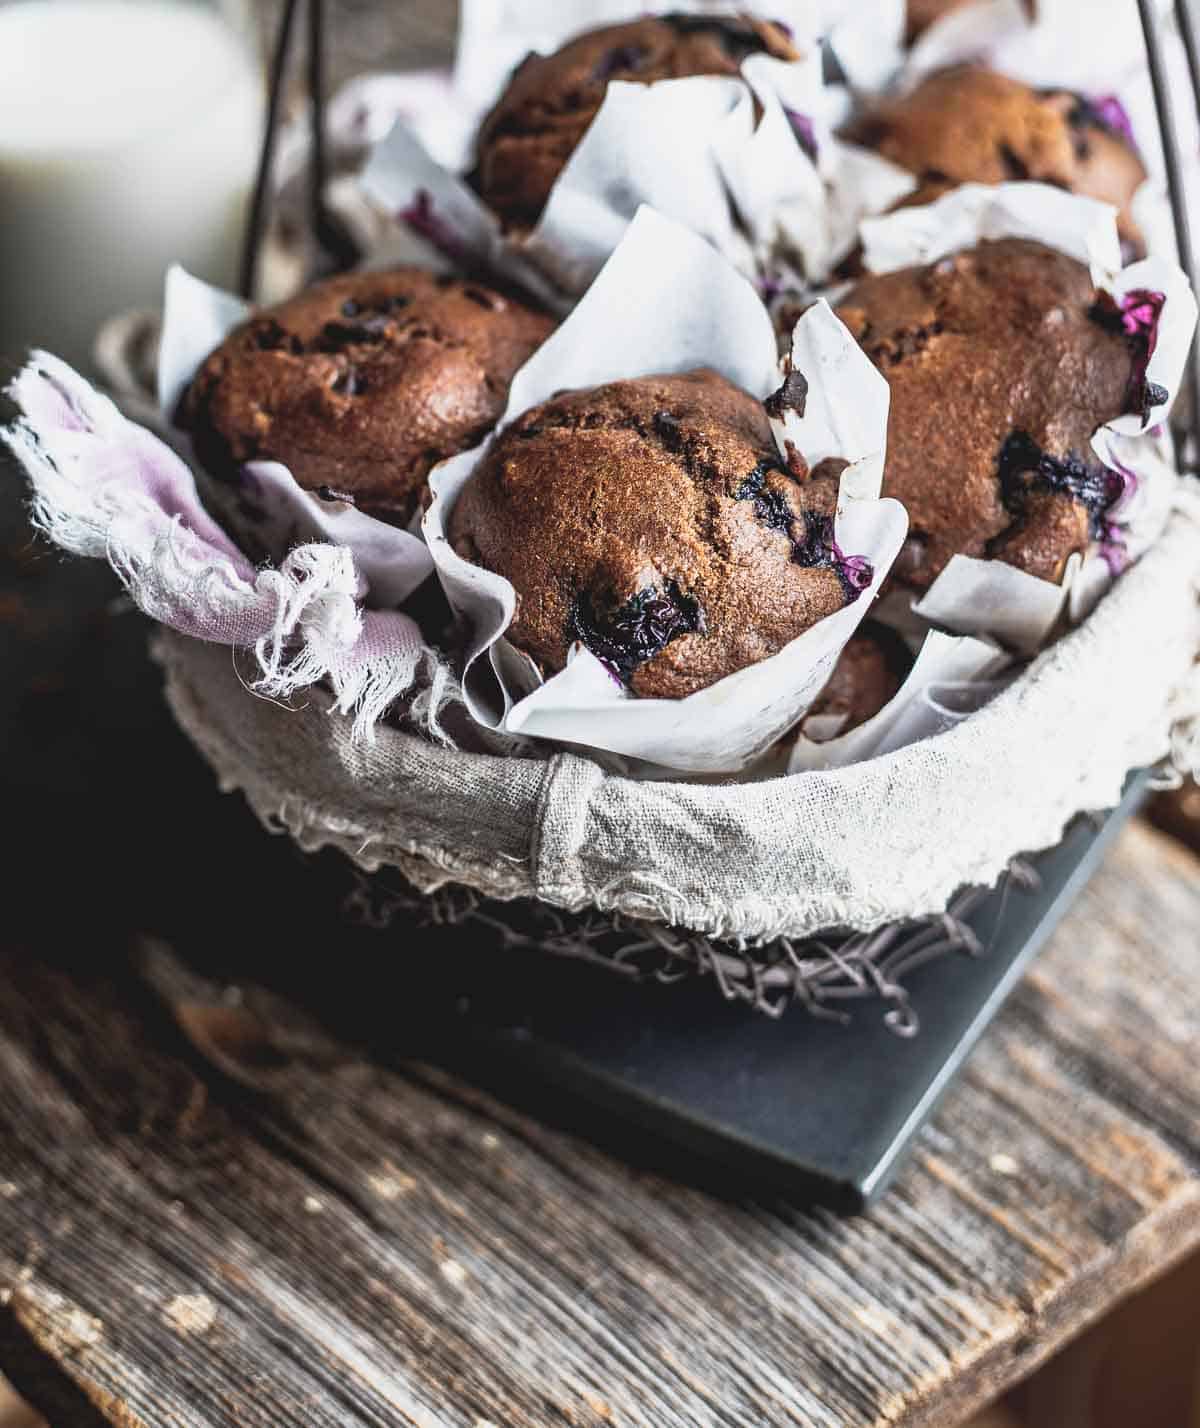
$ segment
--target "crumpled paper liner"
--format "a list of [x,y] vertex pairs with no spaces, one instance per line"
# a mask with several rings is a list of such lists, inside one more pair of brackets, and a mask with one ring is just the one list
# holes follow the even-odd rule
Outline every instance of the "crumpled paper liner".
[[[471,162],[464,152],[457,168],[433,157],[411,123],[400,122],[367,161],[361,185],[373,204],[459,260],[466,258],[525,286],[546,302],[563,304],[583,291],[616,245],[641,203],[705,236],[732,264],[773,284],[780,265],[796,265],[807,281],[821,280],[852,245],[857,219],[899,199],[913,187],[913,178],[877,155],[843,145],[833,134],[831,91],[824,83],[822,33],[853,70],[865,70],[873,18],[875,36],[896,26],[897,0],[874,0],[856,16],[826,16],[819,4],[767,7],[791,25],[802,59],[794,64],[755,54],[742,65],[742,79],[703,76],[644,85],[614,81],[594,122],[563,171],[535,228],[529,233],[505,233],[495,216],[459,175]],[[499,93],[515,59],[532,49],[548,53],[582,30],[644,13],[626,0],[589,0],[588,4],[503,7],[467,6],[455,76],[463,107],[476,117]],[[808,128],[816,150],[810,155],[796,133]]]
[[[821,305],[797,327],[792,362],[810,381],[805,417],[790,413],[777,436],[792,440],[812,465],[833,454],[852,462],[843,476],[835,532],[839,548],[872,562],[870,587],[842,611],[818,623],[774,656],[681,700],[636,699],[615,682],[593,654],[580,646],[565,670],[542,682],[532,663],[502,638],[515,609],[515,592],[507,580],[459,558],[445,534],[457,496],[489,451],[492,441],[438,468],[431,480],[433,499],[422,524],[444,592],[470,633],[462,687],[473,718],[489,729],[569,743],[684,772],[734,771],[750,763],[795,722],[823,687],[840,652],[863,618],[903,542],[908,522],[899,503],[878,499],[888,409],[887,385],[826,306]],[[701,239],[645,208],[592,288],[565,323],[516,375],[501,428],[560,389],[580,389],[611,380],[710,366],[762,399],[783,380],[770,319],[750,286]]]
[[992,642],[930,630],[924,638],[913,665],[899,691],[877,715],[852,730],[817,739],[812,728],[803,724],[788,757],[787,772],[843,767],[892,752],[950,729],[1005,687],[999,676],[1013,667],[1013,656]]
[[[914,265],[926,265],[985,240],[1019,237],[1043,243],[1089,265],[1094,283],[1120,304],[1132,294],[1147,291],[1164,295],[1145,378],[1168,395],[1145,416],[1125,414],[1095,433],[1092,450],[1107,468],[1136,477],[1136,491],[1108,514],[1126,561],[1138,557],[1163,529],[1178,478],[1165,437],[1154,431],[1166,421],[1180,386],[1196,320],[1196,301],[1184,272],[1165,257],[1153,257],[1123,268],[1114,210],[1109,206],[1041,184],[1023,183],[997,186],[965,185],[926,207],[906,209],[862,223],[864,264],[871,272],[887,272]],[[956,555],[912,610],[930,625],[965,635],[994,639],[1023,654],[1036,653],[1068,617],[1078,622],[1112,584],[1111,558],[1094,551],[1083,562],[1073,557],[1059,586],[1000,562]]]

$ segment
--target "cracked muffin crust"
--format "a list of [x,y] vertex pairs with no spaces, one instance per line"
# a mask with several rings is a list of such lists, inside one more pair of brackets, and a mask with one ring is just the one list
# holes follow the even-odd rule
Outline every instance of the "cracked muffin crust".
[[531,54],[517,67],[499,101],[483,121],[477,140],[473,186],[509,229],[524,230],[535,226],[554,184],[602,105],[610,79],[642,83],[701,75],[736,75],[747,55],[760,52],[791,60],[798,57],[783,26],[751,17],[668,14],[600,28],[579,35],[549,56]]
[[828,682],[801,722],[801,730],[813,737],[808,727],[811,720],[828,718],[842,721],[833,737],[840,737],[865,723],[881,711],[897,694],[913,663],[912,655],[898,634],[879,624],[867,622],[848,641]]
[[901,500],[910,513],[910,533],[891,578],[917,590],[926,590],[955,554],[997,559],[1049,580],[1060,581],[1068,558],[1104,536],[1106,515],[1123,490],[1122,480],[1101,465],[1090,448],[1097,428],[1146,404],[1146,338],[1127,334],[1112,300],[1094,288],[1087,268],[1069,257],[1030,240],[989,241],[933,264],[865,278],[844,295],[838,313],[889,383],[892,397],[883,493]]
[[191,434],[199,460],[214,478],[229,480],[246,461],[271,460],[285,464],[302,488],[354,503],[369,514],[405,524],[419,505],[431,466],[480,442],[502,414],[512,376],[555,327],[552,319],[509,296],[476,282],[409,268],[386,272],[349,274],[318,283],[295,298],[249,317],[204,361],[183,398],[177,420]]
[[929,203],[960,184],[970,182],[989,184],[1023,180],[1044,182],[1116,206],[1120,236],[1133,253],[1143,252],[1143,239],[1131,213],[1132,198],[1148,175],[1136,150],[1106,110],[1071,92],[1041,92],[980,65],[960,65],[932,73],[908,94],[883,98],[852,119],[841,132],[846,140],[875,151],[916,176],[919,189],[897,206]]
[[844,559],[832,540],[841,462],[828,460],[810,472],[797,455],[790,471],[780,463],[764,405],[710,369],[678,375],[644,377],[557,395],[506,427],[458,499],[449,521],[449,538],[459,556],[507,578],[517,592],[517,610],[506,637],[550,675],[564,668],[570,647],[579,640],[637,695],[679,699],[776,653],[802,632],[855,599],[869,579],[861,565]]

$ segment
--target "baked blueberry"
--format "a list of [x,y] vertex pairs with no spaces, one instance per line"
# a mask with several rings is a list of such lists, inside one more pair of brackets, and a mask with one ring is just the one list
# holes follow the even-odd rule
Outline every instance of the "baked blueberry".
[[832,534],[841,463],[826,461],[810,472],[797,455],[788,470],[777,455],[764,405],[713,371],[701,370],[680,375],[652,376],[563,393],[524,414],[503,431],[457,501],[449,522],[450,541],[461,556],[509,579],[517,594],[517,610],[506,636],[549,676],[563,668],[572,645],[579,641],[638,696],[683,697],[774,654],[812,625],[856,599],[870,579],[870,568],[839,551]]

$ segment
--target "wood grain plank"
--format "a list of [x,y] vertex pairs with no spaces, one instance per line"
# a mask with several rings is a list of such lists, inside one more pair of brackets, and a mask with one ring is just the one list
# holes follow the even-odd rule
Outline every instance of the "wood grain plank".
[[913,1425],[951,1422],[990,1400],[1070,1335],[1200,1240],[1200,1090],[1194,1069],[1200,1014],[1192,984],[1200,919],[1200,886],[1186,857],[1153,832],[1133,827],[976,1054],[892,1192],[872,1214],[849,1222],[782,1201],[732,1200],[623,1164],[581,1137],[537,1122],[441,1069],[366,1054],[277,992],[213,985],[159,953],[62,965],[8,956],[0,989],[0,1283],[7,1316],[78,1384],[106,1421],[164,1425],[549,1425]]

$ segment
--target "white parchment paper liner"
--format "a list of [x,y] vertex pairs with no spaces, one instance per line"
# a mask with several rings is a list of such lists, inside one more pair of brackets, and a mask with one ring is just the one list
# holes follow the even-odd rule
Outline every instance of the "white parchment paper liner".
[[[1178,479],[1167,445],[1153,430],[1166,421],[1179,388],[1196,319],[1196,301],[1185,275],[1171,260],[1155,256],[1122,269],[1114,208],[1040,184],[1021,183],[997,186],[965,185],[928,206],[903,210],[862,223],[864,263],[872,273],[931,263],[984,240],[1018,237],[1039,241],[1088,265],[1096,286],[1110,293],[1118,306],[1142,290],[1164,295],[1145,378],[1168,394],[1148,415],[1127,413],[1099,430],[1092,440],[1093,451],[1107,468],[1136,477],[1136,492],[1110,514],[1114,538],[1130,560],[1143,552],[1163,528]],[[961,634],[993,638],[1025,654],[1038,650],[1066,617],[1083,618],[1112,582],[1110,563],[1097,551],[1070,562],[1059,586],[997,561],[955,556],[914,609],[928,623]]]
[[788,773],[843,767],[896,750],[942,732],[960,722],[1002,687],[998,677],[1014,663],[1011,655],[992,642],[932,630],[926,635],[913,666],[898,693],[876,716],[849,732],[818,740],[811,726],[802,726],[788,759]]
[[[906,0],[797,0],[777,5],[730,6],[727,0],[692,0],[656,8],[722,16],[739,10],[787,25],[802,59],[790,65],[763,55],[750,57],[742,74],[761,109],[757,126],[752,115],[738,115],[720,129],[716,141],[722,172],[744,223],[748,224],[761,263],[775,241],[782,241],[808,281],[820,281],[853,244],[859,218],[886,209],[916,185],[911,175],[875,154],[840,143],[833,133],[849,107],[849,90],[826,86],[822,76],[829,54],[852,88],[878,88],[902,63]],[[629,0],[510,0],[466,0],[461,11],[455,85],[464,103],[478,117],[498,98],[514,65],[528,52],[549,53],[583,30],[640,18],[648,9]],[[815,167],[803,150],[797,164],[796,143],[786,110],[806,120],[816,144]],[[659,211],[686,220],[649,191],[644,199]]]
[[650,7],[631,0],[472,0],[461,0],[455,83],[461,95],[482,110],[494,102],[515,65],[529,52],[551,53],[573,35],[593,28],[632,20],[648,13],[668,11],[724,17],[741,12],[787,25],[802,56],[823,45],[833,53],[842,72],[855,88],[878,88],[895,72],[902,60],[906,13],[905,0],[782,0],[748,4],[719,0],[678,0]]
[[[392,609],[404,601],[431,573],[432,565],[426,545],[415,535],[359,511],[350,503],[325,500],[301,487],[282,463],[258,461],[246,464],[238,474],[236,486],[213,478],[205,485],[208,496],[220,503],[245,499],[265,516],[258,533],[264,545],[275,552],[310,542],[324,542],[348,548],[366,584],[364,603],[372,609]],[[249,315],[250,307],[239,298],[198,280],[176,265],[167,274],[158,374],[159,409],[163,423],[168,427],[182,395],[205,358]],[[187,454],[189,443],[177,430],[172,438]]]
[[[459,260],[467,257],[531,288],[543,301],[570,299],[584,290],[618,242],[642,202],[702,235],[744,272],[763,266],[771,249],[782,237],[811,271],[824,271],[830,242],[824,192],[829,172],[820,174],[794,132],[787,111],[801,116],[819,134],[818,161],[827,171],[838,151],[822,120],[827,103],[817,26],[822,18],[817,4],[795,3],[766,9],[790,25],[802,59],[794,64],[755,54],[742,67],[742,80],[710,75],[644,85],[613,81],[604,103],[552,190],[545,210],[532,233],[504,234],[499,221],[457,173],[432,158],[410,124],[400,123],[370,157],[362,177],[363,188],[377,207],[423,232],[435,246]],[[465,106],[477,114],[500,91],[514,61],[530,50],[549,52],[583,29],[641,16],[642,8],[622,0],[564,6],[537,0],[527,7],[468,6],[464,14],[455,78]],[[727,8],[695,3],[682,9],[730,13]],[[834,213],[859,212],[850,204],[838,204]]]
[[[579,648],[565,670],[542,683],[531,663],[502,638],[514,612],[515,594],[509,582],[456,556],[445,534],[458,493],[490,449],[491,442],[438,468],[431,481],[434,498],[422,524],[446,596],[471,632],[463,683],[468,709],[485,727],[608,751],[662,767],[691,772],[733,771],[752,761],[800,716],[825,683],[841,649],[865,616],[904,539],[908,521],[899,503],[879,499],[888,401],[887,385],[826,306],[818,305],[797,328],[793,361],[810,381],[805,418],[790,413],[779,427],[813,465],[836,454],[852,462],[843,478],[834,535],[844,553],[867,557],[874,569],[870,587],[842,611],[822,621],[775,655],[681,701],[632,698],[586,649]],[[751,287],[702,240],[650,210],[642,209],[617,251],[573,314],[516,376],[502,426],[559,390],[584,388],[606,381],[709,366],[763,399],[782,381],[770,319]]]

